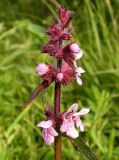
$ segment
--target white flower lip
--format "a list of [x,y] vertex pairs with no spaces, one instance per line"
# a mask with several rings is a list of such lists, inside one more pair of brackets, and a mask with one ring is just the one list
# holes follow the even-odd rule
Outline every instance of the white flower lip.
[[90,110],[89,108],[83,108],[78,112],[76,112],[78,108],[78,104],[76,103],[74,103],[68,110],[68,111],[64,113],[63,120],[63,122],[61,126],[60,130],[62,133],[66,132],[66,135],[69,136],[74,139],[78,137],[79,135],[79,134],[76,128],[75,129],[75,125],[76,123],[76,127],[80,128],[80,131],[83,132],[84,130],[84,126],[80,118],[80,116],[87,114]]
[[54,128],[53,127],[53,120],[46,120],[48,121],[43,121],[38,124],[37,127],[42,127],[43,128],[42,135],[42,136],[44,140],[45,144],[50,145],[54,142],[54,137],[58,136],[58,134]]

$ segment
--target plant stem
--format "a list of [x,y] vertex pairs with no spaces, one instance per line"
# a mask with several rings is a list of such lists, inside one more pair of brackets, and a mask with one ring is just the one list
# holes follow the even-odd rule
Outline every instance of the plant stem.
[[[61,89],[61,85],[57,80],[55,83],[55,92],[54,107],[54,115],[56,118],[58,114],[59,116],[60,110],[60,103]],[[56,137],[55,138],[55,144],[54,148],[55,156],[55,160],[61,160],[62,159],[61,156],[62,158],[61,147],[61,136],[60,135]],[[57,68],[59,68],[60,70],[62,63],[62,59],[58,59],[57,62]],[[56,126],[56,129],[59,130],[59,126]]]

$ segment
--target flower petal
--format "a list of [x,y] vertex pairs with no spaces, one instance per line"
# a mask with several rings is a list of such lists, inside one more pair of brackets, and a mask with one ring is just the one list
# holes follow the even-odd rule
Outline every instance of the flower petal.
[[73,62],[73,63],[75,67],[76,68],[77,68],[77,64],[75,59]]
[[64,76],[63,73],[58,73],[56,77],[59,82],[61,82]]
[[73,43],[70,45],[70,49],[71,51],[76,53],[79,52],[80,49],[78,45],[79,44]]
[[78,67],[76,70],[76,72],[80,74],[85,72],[85,71],[82,67]]
[[69,136],[74,139],[78,137],[79,135],[78,131],[74,128],[75,129],[71,129],[66,132],[66,135]]
[[69,65],[65,62],[62,64],[61,71],[63,73],[67,70],[69,69]]
[[77,115],[81,116],[79,115],[84,115],[88,113],[90,110],[89,108],[84,108],[79,111],[80,112],[74,113],[74,116],[79,116]]
[[37,127],[48,128],[50,128],[53,124],[52,120],[47,120],[49,121],[43,121],[38,124],[37,123]]
[[75,78],[77,79],[77,83],[80,85],[82,85],[82,81],[79,77]]
[[84,53],[80,50],[79,52],[75,53],[75,59],[77,60],[81,58],[83,54]]
[[39,64],[36,68],[36,72],[41,76],[42,76],[48,72],[49,70],[49,68],[47,64],[44,64],[43,63]]
[[76,138],[80,135],[79,134],[77,130],[75,128],[73,120],[72,122],[69,122],[68,127],[66,134],[66,135],[70,136],[70,137],[75,139]]
[[50,135],[47,135],[47,137],[45,137],[44,141],[46,145],[51,145],[54,141],[54,137]]
[[81,120],[80,122],[80,126],[79,126],[82,133],[84,130],[84,126]]
[[61,132],[63,133],[67,131],[69,121],[64,119],[60,129]]
[[54,136],[53,136],[49,134],[50,132],[49,127],[48,129],[46,128],[42,130],[44,131],[42,132],[44,141],[46,145],[51,145],[54,141]]
[[81,123],[81,121],[79,115],[76,119],[76,126],[79,127]]
[[73,113],[77,111],[78,107],[78,105],[79,104],[75,103],[72,105],[71,106],[68,110],[67,113],[72,112],[73,112]]
[[49,130],[50,134],[50,135],[54,136],[58,136],[58,134],[52,126],[50,129],[49,127],[50,132]]
[[54,141],[54,137],[52,136],[48,136],[45,140],[45,144],[47,145],[51,145]]

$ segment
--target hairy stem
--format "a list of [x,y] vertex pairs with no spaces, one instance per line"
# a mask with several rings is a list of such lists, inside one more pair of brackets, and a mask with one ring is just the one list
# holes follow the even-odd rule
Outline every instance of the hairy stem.
[[[60,103],[61,89],[61,85],[57,80],[55,83],[55,92],[54,107],[54,112],[55,118],[60,112]],[[60,135],[56,137],[55,138],[55,144],[54,148],[55,154],[55,160],[61,160],[62,155],[61,150],[61,136]],[[60,70],[62,63],[62,59],[58,59],[57,62],[57,68],[59,68]],[[60,127],[56,126],[56,129],[59,130],[59,128]]]

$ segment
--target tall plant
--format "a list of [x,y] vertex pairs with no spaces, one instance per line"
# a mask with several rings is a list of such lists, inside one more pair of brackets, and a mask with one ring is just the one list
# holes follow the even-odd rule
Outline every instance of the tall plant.
[[92,152],[90,151],[89,147],[85,144],[84,143],[80,137],[78,140],[77,138],[79,137],[79,133],[77,129],[78,127],[83,133],[84,129],[84,126],[80,118],[80,116],[87,114],[90,110],[88,108],[84,108],[77,112],[78,107],[78,103],[75,103],[66,111],[62,113],[60,111],[61,83],[63,85],[68,85],[75,79],[79,85],[82,85],[81,74],[85,72],[82,68],[77,66],[77,60],[81,58],[83,54],[82,50],[80,48],[76,42],[71,42],[71,30],[70,23],[73,17],[73,12],[60,6],[57,10],[59,17],[59,19],[53,18],[53,22],[49,29],[48,29],[46,33],[49,37],[49,43],[45,44],[42,50],[43,53],[48,54],[55,57],[57,64],[56,66],[53,65],[46,62],[47,63],[43,63],[39,64],[36,68],[36,71],[42,79],[42,83],[38,85],[26,103],[23,107],[24,108],[25,107],[35,99],[43,89],[47,88],[53,82],[55,82],[54,101],[54,110],[53,112],[51,108],[46,108],[45,111],[45,115],[47,116],[47,120],[41,122],[36,126],[44,128],[43,129],[42,134],[42,136],[46,145],[51,145],[55,140],[54,150],[55,156],[55,160],[61,160],[62,158],[61,140],[61,136],[66,136],[72,140],[77,139],[73,142],[74,146],[80,145],[77,149],[84,153],[85,156],[90,158],[92,159],[96,159]]

